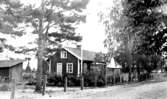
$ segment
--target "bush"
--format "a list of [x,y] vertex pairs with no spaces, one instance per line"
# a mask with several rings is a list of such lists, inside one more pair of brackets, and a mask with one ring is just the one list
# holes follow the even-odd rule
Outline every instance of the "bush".
[[23,80],[29,81],[30,80],[34,78],[32,74],[30,73],[24,73],[23,76]]
[[100,75],[97,81],[97,86],[104,86],[105,85],[105,81],[104,77]]
[[56,75],[52,76],[49,76],[47,80],[48,81],[48,85],[53,84],[55,86],[62,86],[64,82],[63,79],[63,77]]
[[36,79],[32,79],[28,81],[29,82],[25,84],[27,85],[36,85],[36,81],[37,83]]
[[[48,79],[48,85],[60,86],[64,86],[64,81],[65,77],[60,76],[56,75],[54,76],[52,76],[48,77],[47,81]],[[68,86],[80,86],[80,78],[78,77],[76,77],[72,75],[68,75],[67,78],[68,83],[67,81]]]
[[68,75],[67,77],[68,81],[68,86],[80,86],[80,78],[78,77],[76,77],[72,75]]
[[95,82],[96,84],[95,79],[95,75],[96,77],[95,73],[91,72],[86,72],[88,73],[84,74],[84,86],[87,86],[85,87],[90,86],[95,86]]
[[[89,86],[104,86],[105,84],[105,80],[103,76],[99,73],[96,73],[92,71],[90,72],[88,72],[83,75],[84,77],[84,86],[88,87]],[[64,80],[65,78],[61,76],[55,75],[53,76],[49,76],[47,80],[48,80],[48,85],[60,86],[64,86]],[[67,81],[68,86],[80,86],[80,77],[77,77],[73,75],[67,75],[67,79],[68,83]]]
[[0,91],[8,91],[9,90],[9,86],[5,84],[1,86],[0,87]]
[[99,73],[92,71],[88,72],[84,75],[84,86],[104,86],[105,84],[105,80],[103,76]]

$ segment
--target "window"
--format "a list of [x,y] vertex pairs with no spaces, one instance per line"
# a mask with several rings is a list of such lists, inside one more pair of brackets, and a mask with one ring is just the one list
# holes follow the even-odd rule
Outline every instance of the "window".
[[61,51],[61,58],[67,58],[67,52],[65,51]]
[[0,46],[0,52],[3,52],[3,48],[4,47]]
[[49,75],[51,72],[51,58],[48,63],[49,70],[48,68]]
[[62,75],[62,63],[57,63],[57,75]]
[[67,71],[65,72],[69,73],[73,73],[73,63],[67,63],[66,68]]

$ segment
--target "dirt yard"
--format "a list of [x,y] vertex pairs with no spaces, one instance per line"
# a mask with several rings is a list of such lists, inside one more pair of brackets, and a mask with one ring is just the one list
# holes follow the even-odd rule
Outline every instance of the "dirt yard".
[[[112,86],[107,87],[103,88],[87,88],[82,91],[81,92],[80,88],[68,88],[67,92],[65,93],[63,92],[63,88],[57,87],[47,87],[47,91],[45,96],[43,96],[39,94],[33,92],[33,87],[25,86],[21,86],[17,87],[15,99],[167,99],[167,81],[165,80],[159,81],[161,80],[157,79],[155,80],[147,81],[133,84],[129,84]],[[10,95],[11,93],[10,91],[2,92],[1,90],[0,95],[0,99],[10,99]]]

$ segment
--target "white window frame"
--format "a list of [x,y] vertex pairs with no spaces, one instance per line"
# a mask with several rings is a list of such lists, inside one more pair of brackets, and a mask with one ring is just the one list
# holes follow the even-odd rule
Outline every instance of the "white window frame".
[[49,65],[49,74],[51,74],[51,69],[52,63],[51,65],[52,61],[50,58],[48,65]]
[[[73,63],[67,63],[66,66],[66,72],[69,73],[73,73]],[[70,68],[70,66],[71,66],[71,67]],[[70,69],[71,69],[71,70],[70,71]]]
[[[63,63],[60,62],[56,64],[56,73],[60,72],[58,70],[58,65],[62,64],[60,65],[63,66]],[[61,68],[63,68],[62,66]],[[62,71],[61,70],[61,72],[62,72]],[[61,75],[62,75],[62,74],[61,73]]]
[[66,59],[67,57],[67,51],[61,51],[61,56],[60,56],[62,59]]

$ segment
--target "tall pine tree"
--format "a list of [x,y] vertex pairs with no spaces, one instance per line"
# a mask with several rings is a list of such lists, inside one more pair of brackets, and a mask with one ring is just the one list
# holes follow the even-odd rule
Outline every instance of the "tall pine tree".
[[[21,36],[23,35],[27,27],[33,29],[33,33],[37,35],[38,35],[37,43],[38,47],[38,48],[32,50],[37,50],[38,65],[37,69],[37,73],[36,78],[37,76],[37,82],[35,90],[38,92],[41,92],[42,77],[42,73],[43,69],[42,67],[45,56],[47,56],[48,47],[51,45],[57,46],[62,42],[68,40],[77,41],[77,42],[82,40],[82,37],[81,37],[75,33],[75,28],[80,22],[85,20],[85,15],[82,13],[84,8],[85,9],[88,2],[88,0],[79,0],[81,1],[73,0],[74,1],[68,0],[39,0],[40,6],[30,5],[26,6],[23,4],[21,5],[18,1],[14,1],[2,0],[4,7],[5,11],[1,14],[6,16],[6,12],[7,10],[7,14],[12,15],[8,17],[4,16],[0,17],[1,18],[3,18],[2,23],[7,23],[2,25],[1,26],[1,32],[10,34],[11,36],[13,32],[16,35]],[[30,51],[24,48],[23,49],[23,50],[19,52],[25,52]],[[8,22],[11,22],[10,26]],[[9,18],[7,19],[5,21],[5,18]],[[18,30],[16,31],[12,32],[14,31],[12,30]],[[8,4],[5,3],[8,2]]]

